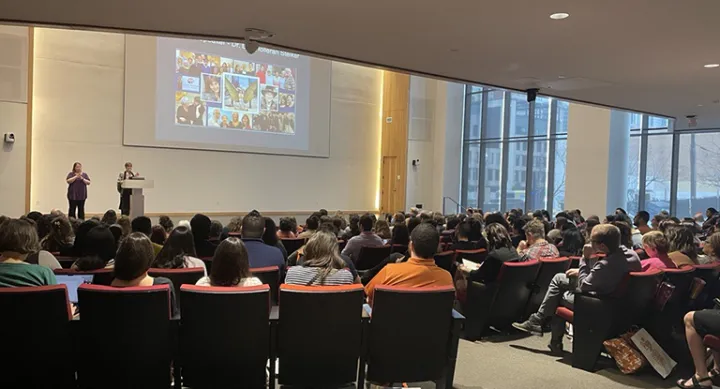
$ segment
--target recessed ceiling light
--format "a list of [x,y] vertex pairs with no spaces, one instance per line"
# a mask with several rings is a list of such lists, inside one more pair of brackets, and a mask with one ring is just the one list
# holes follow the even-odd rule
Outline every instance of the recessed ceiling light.
[[566,13],[563,12],[559,13],[554,13],[550,15],[550,18],[554,20],[560,20],[568,18],[570,16],[569,13]]
[[556,78],[561,79],[566,79],[566,76],[562,75],[558,75],[558,77]]
[[715,68],[720,67],[720,64],[715,63],[713,64],[707,64],[703,66],[706,68]]
[[696,106],[700,107],[703,107],[703,104],[699,104]]

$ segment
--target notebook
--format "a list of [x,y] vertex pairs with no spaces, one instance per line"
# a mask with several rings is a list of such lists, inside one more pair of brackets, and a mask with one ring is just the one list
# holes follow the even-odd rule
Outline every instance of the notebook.
[[479,269],[481,265],[475,262],[469,260],[463,259],[462,260],[462,264],[466,267],[471,271],[473,271]]
[[58,284],[62,284],[66,285],[68,292],[68,297],[70,302],[74,304],[78,302],[78,295],[77,291],[79,286],[85,283],[91,284],[93,280],[94,275],[56,275],[56,279]]

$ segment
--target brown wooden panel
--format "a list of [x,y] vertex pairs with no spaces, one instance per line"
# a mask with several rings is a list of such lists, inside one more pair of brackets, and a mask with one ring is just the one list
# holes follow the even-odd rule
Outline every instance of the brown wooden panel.
[[381,167],[381,182],[380,211],[392,213],[405,208],[405,195],[407,179],[406,171],[407,161],[407,148],[409,113],[409,91],[410,77],[406,74],[384,71],[383,76],[383,96],[382,109],[383,115],[381,147],[382,162]]

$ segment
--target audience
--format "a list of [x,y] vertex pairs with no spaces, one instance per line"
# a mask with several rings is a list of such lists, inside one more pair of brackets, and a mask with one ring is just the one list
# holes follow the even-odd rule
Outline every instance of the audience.
[[498,223],[492,223],[486,227],[488,255],[485,260],[477,270],[471,270],[462,263],[458,264],[458,268],[465,273],[467,273],[468,282],[473,281],[488,284],[494,282],[497,278],[503,263],[508,262],[517,262],[521,259],[513,245],[510,236],[504,226]]
[[[511,237],[512,243],[514,247],[518,247],[521,242],[525,239],[524,227],[531,219],[526,216],[519,216],[514,219],[511,231]],[[505,229],[508,229],[507,225]]]
[[380,237],[382,239],[387,240],[391,239],[392,235],[391,234],[390,227],[387,221],[383,220],[378,220],[375,225],[375,226],[374,230],[376,235]]
[[212,220],[210,226],[209,232],[209,236],[208,240],[216,245],[220,242],[224,228],[221,222],[217,220]]
[[74,244],[74,233],[69,221],[65,217],[61,216],[62,217],[56,217],[51,223],[51,228],[49,234],[41,240],[40,244],[43,250],[53,253],[58,253],[62,254],[70,253]]
[[365,288],[369,303],[372,305],[375,288],[380,285],[394,285],[408,287],[443,286],[453,286],[453,280],[450,273],[436,265],[434,259],[440,240],[438,230],[428,223],[422,223],[412,230],[409,250],[412,257],[405,262],[389,264],[377,273],[368,283]]
[[278,248],[282,253],[284,259],[287,259],[288,254],[285,248],[281,242],[278,238],[277,233],[277,227],[273,219],[269,217],[264,217],[265,226],[265,230],[261,238],[265,244],[274,247]]
[[122,239],[123,239],[129,235],[132,231],[131,221],[130,220],[128,216],[124,215],[123,215],[117,220],[117,224],[122,228]]
[[346,267],[345,261],[340,257],[336,235],[325,230],[315,232],[303,249],[303,256],[297,266],[290,267],[287,272],[285,283],[289,284],[304,285],[337,285],[352,284],[357,279],[353,275]]
[[293,218],[287,217],[282,217],[279,221],[279,229],[277,233],[278,238],[283,239],[293,239],[297,237],[295,232],[297,227],[296,223]]
[[111,284],[114,287],[130,287],[162,285],[169,285],[171,312],[173,318],[178,317],[178,311],[173,283],[169,279],[162,277],[149,277],[148,272],[154,259],[154,256],[152,243],[146,234],[139,232],[133,232],[122,241],[115,256],[114,269],[114,278]]
[[195,214],[190,222],[191,229],[194,237],[195,249],[198,257],[203,258],[208,257],[212,257],[216,248],[216,245],[209,241],[210,235],[211,222],[210,218],[202,214]]
[[480,240],[472,241],[470,236],[474,235],[473,232],[474,227],[476,226],[482,229],[481,223],[473,218],[468,218],[459,224],[455,229],[455,236],[449,250],[473,250],[481,248],[487,248],[487,240],[483,237],[481,232],[479,235]]
[[[532,334],[542,336],[544,322],[555,315],[556,308],[560,305],[573,306],[575,292],[594,292],[600,295],[607,295],[612,293],[629,271],[629,265],[621,246],[621,238],[619,229],[615,226],[607,224],[597,225],[593,230],[589,244],[584,247],[579,269],[570,269],[554,276],[544,299],[538,311],[530,316],[527,321],[520,323],[513,323],[513,327]],[[552,353],[556,355],[562,353],[562,339],[565,330],[565,326],[554,325],[549,346]],[[605,257],[593,259],[592,255],[597,252],[604,253]]]
[[[150,238],[152,231],[152,222],[148,217],[144,216],[138,216],[131,221],[132,232],[139,232]],[[162,245],[150,241],[153,248],[154,256],[158,254],[162,248]]]
[[108,226],[115,224],[116,224],[118,219],[115,211],[111,209],[105,212],[101,220],[101,223]]
[[195,249],[193,233],[186,227],[180,226],[172,230],[172,231],[165,244],[155,258],[152,264],[154,268],[174,269],[183,268],[202,268],[206,276],[207,274],[206,266],[203,261],[198,258]]
[[642,268],[643,272],[652,269],[658,269],[662,270],[668,268],[678,268],[668,255],[669,245],[667,238],[660,231],[651,231],[643,235],[642,241],[643,247],[649,258],[641,261]]
[[346,255],[355,262],[358,260],[359,254],[362,247],[372,247],[383,246],[384,244],[383,240],[376,234],[372,231],[374,223],[373,219],[370,214],[365,214],[360,219],[361,234],[348,240],[346,245],[342,252],[342,254]]
[[74,245],[71,252],[71,256],[78,257],[82,256],[86,249],[85,247],[86,243],[86,237],[90,230],[96,227],[102,225],[94,219],[90,219],[82,222],[78,227],[75,233]]
[[297,236],[298,238],[307,239],[311,237],[315,233],[319,226],[320,222],[320,218],[316,216],[310,216],[306,221],[305,231],[301,233]]
[[633,221],[639,232],[643,235],[651,231],[651,229],[648,224],[650,219],[649,213],[645,211],[639,211],[635,216]]
[[108,226],[102,224],[94,225],[83,237],[83,242],[80,248],[79,257],[70,268],[80,271],[90,271],[114,266],[113,258],[115,257],[117,244],[115,237]]
[[265,231],[265,220],[262,216],[247,214],[242,221],[241,232],[242,240],[248,252],[250,268],[256,268],[272,266],[278,266],[282,269],[285,263],[285,259],[280,249],[269,245],[265,244],[262,238]]
[[41,216],[36,220],[29,218],[25,219],[29,221],[35,226],[38,235],[38,239],[41,241],[49,234],[52,229],[52,221],[57,217],[65,216],[61,214],[59,215],[46,214]]
[[585,243],[585,239],[579,230],[575,228],[576,229],[566,229],[560,233],[561,237],[560,245],[557,246],[559,253],[557,254],[561,257],[568,257],[579,256],[582,254],[582,250]]
[[262,284],[260,280],[252,275],[250,269],[248,252],[242,240],[235,237],[229,237],[221,242],[218,246],[213,257],[210,275],[200,279],[196,284],[202,286],[231,287],[237,287],[258,286]]
[[153,225],[151,231],[150,238],[153,243],[158,245],[162,245],[166,242],[167,237],[166,233],[163,227],[159,225]]
[[545,240],[545,227],[542,221],[536,219],[527,223],[524,228],[526,239],[526,241],[521,241],[518,246],[518,252],[524,260],[536,260],[542,258],[556,258],[560,255],[557,247]]
[[631,230],[629,224],[623,221],[617,221],[610,223],[619,229],[620,233],[621,239],[621,247],[629,264],[629,271],[634,272],[638,272],[642,271],[642,267],[639,256],[632,248],[631,235]]
[[711,235],[707,237],[703,246],[703,253],[705,254],[702,258],[698,255],[698,262],[701,264],[705,264],[714,263],[720,261],[720,232]]
[[0,287],[19,287],[53,285],[57,283],[54,273],[49,268],[35,264],[26,263],[28,256],[38,251],[40,247],[37,231],[30,222],[18,219],[10,219],[0,223]]
[[173,222],[169,216],[165,215],[161,215],[159,218],[159,222],[158,224],[163,227],[167,236],[170,234],[174,227],[174,226]]
[[720,214],[716,209],[711,207],[706,210],[706,219],[702,226],[703,231],[707,231],[714,227],[720,219]]
[[359,225],[360,219],[359,215],[355,214],[351,214],[349,217],[349,221],[348,226],[345,232],[340,238],[347,241],[356,236],[360,235],[360,227]]
[[697,247],[694,240],[694,236],[691,230],[686,227],[673,225],[667,227],[665,234],[669,243],[669,257],[675,264],[678,267],[697,264]]
[[392,231],[391,244],[394,245],[399,245],[408,246],[410,239],[410,235],[408,227],[403,221],[398,223],[394,224]]

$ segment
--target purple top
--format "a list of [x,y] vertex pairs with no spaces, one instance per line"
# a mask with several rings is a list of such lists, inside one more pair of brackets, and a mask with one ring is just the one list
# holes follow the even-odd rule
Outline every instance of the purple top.
[[[82,180],[76,180],[68,185],[68,191],[67,195],[69,200],[87,200],[87,184]],[[71,178],[76,175],[74,172],[70,172],[67,176],[66,180]],[[80,175],[86,180],[89,180],[89,176],[84,172]]]

